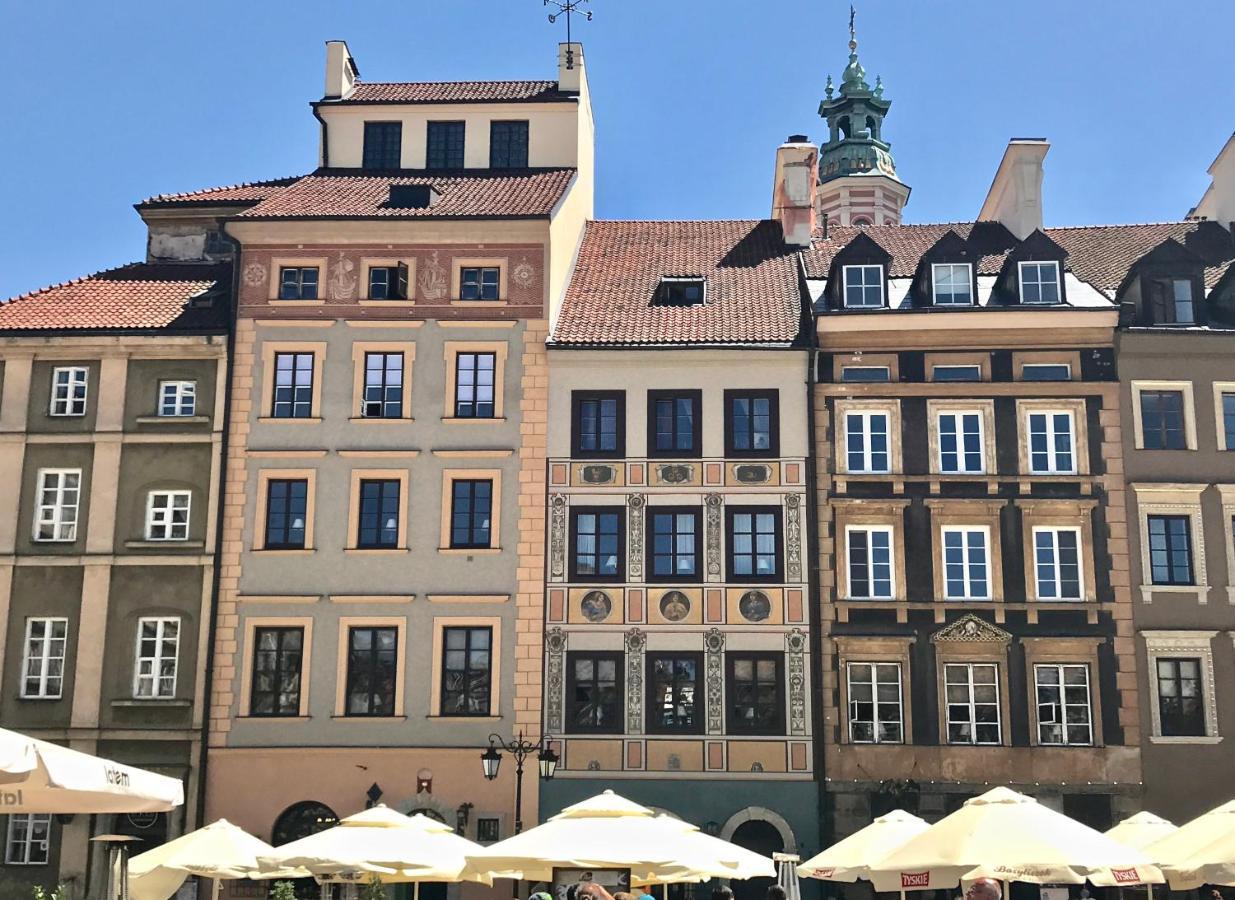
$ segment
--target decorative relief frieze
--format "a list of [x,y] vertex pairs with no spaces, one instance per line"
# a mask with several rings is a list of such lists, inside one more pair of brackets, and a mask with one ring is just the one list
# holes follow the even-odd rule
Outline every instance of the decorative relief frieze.
[[552,495],[550,499],[550,580],[562,581],[565,577],[567,548],[567,497],[563,494],[558,493]]
[[705,568],[708,581],[718,581],[722,579],[723,569],[722,536],[723,495],[712,492],[705,497]]
[[243,279],[246,286],[253,287],[258,287],[266,283],[267,277],[266,269],[261,263],[254,261],[245,266],[243,274]]
[[631,581],[643,581],[644,545],[644,533],[646,497],[640,494],[630,494],[627,501],[628,509],[627,519],[628,535],[627,547],[629,576]]
[[785,512],[786,569],[786,580],[792,582],[798,582],[802,580],[802,544],[800,508],[802,499],[800,494],[790,493],[784,496]]
[[801,629],[795,628],[786,634],[787,676],[789,711],[789,735],[803,735],[807,734],[806,662],[807,634]]
[[545,642],[547,662],[546,671],[546,710],[545,731],[551,734],[561,734],[565,730],[563,726],[563,707],[565,687],[564,669],[567,638],[562,628],[552,628],[547,631]]
[[1012,635],[974,614],[970,613],[934,633],[930,639],[932,643],[951,642],[986,643],[998,643],[1009,644],[1012,640]]
[[439,262],[439,252],[434,249],[420,266],[420,274],[417,280],[424,300],[437,301],[443,300],[448,296],[450,281],[446,268]]
[[705,634],[705,652],[706,656],[705,669],[707,733],[712,734],[720,734],[724,732],[724,657],[725,635],[718,628],[712,628]]
[[352,299],[357,283],[357,277],[354,273],[355,263],[341,251],[338,254],[338,258],[332,266],[328,286],[329,298],[334,301],[346,301]]
[[643,685],[644,653],[646,646],[646,634],[639,629],[632,629],[625,635],[626,659],[626,733],[631,734],[643,734],[643,703],[644,689]]
[[535,279],[536,269],[526,257],[522,257],[519,263],[514,266],[512,273],[512,278],[517,285],[525,289],[531,287]]

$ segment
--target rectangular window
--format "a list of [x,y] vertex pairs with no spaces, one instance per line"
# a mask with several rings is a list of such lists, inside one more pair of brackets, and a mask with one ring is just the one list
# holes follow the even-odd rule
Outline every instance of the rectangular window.
[[886,366],[843,366],[841,372],[842,382],[849,383],[884,383],[890,381],[890,368]]
[[891,527],[872,526],[852,527],[846,527],[848,587],[848,599],[889,599],[893,597],[893,570],[892,553],[893,531]]
[[362,406],[362,416],[368,418],[401,418],[403,414],[402,402],[404,357],[402,353],[365,352],[364,391]]
[[889,415],[885,412],[847,412],[845,418],[846,440],[846,468],[849,473],[890,473],[889,434]]
[[1142,390],[1140,394],[1143,448],[1153,450],[1182,450],[1187,448],[1183,392],[1171,390]]
[[976,382],[982,380],[982,369],[980,365],[972,364],[964,364],[960,365],[935,365],[931,367],[931,381],[936,382]]
[[359,486],[359,508],[357,547],[366,549],[397,548],[399,544],[400,522],[400,480],[376,480],[362,479]]
[[254,632],[252,683],[250,702],[250,715],[267,717],[296,716],[300,714],[302,684],[301,680],[304,642],[304,629],[300,627],[257,627]]
[[727,677],[726,696],[728,733],[732,734],[753,735],[775,735],[784,734],[783,655],[775,653],[730,652],[726,654]]
[[1087,746],[1093,745],[1093,735],[1088,666],[1081,664],[1040,664],[1034,666],[1038,720],[1038,742],[1042,745]]
[[394,627],[350,627],[348,638],[348,661],[346,691],[346,716],[394,716],[395,711],[398,659],[398,629]]
[[601,507],[597,508],[572,508],[571,533],[573,551],[571,557],[571,580],[605,580],[622,581],[624,577],[622,538],[623,532],[623,511],[621,507]]
[[264,549],[301,549],[305,548],[308,492],[308,481],[303,479],[270,479],[267,484],[267,498]]
[[81,469],[41,469],[38,473],[38,489],[37,508],[33,532],[33,540],[43,542],[70,542],[75,541],[80,499]]
[[698,277],[662,277],[655,293],[653,301],[655,305],[688,307],[702,305],[706,298],[706,279]]
[[1045,411],[1028,413],[1028,455],[1031,474],[1072,474],[1076,472],[1076,463],[1074,451],[1074,429],[1073,414],[1069,411]]
[[1148,515],[1147,522],[1152,585],[1194,585],[1192,558],[1190,517],[1185,515]]
[[85,415],[87,408],[88,368],[75,367],[57,367],[53,369],[50,415],[57,417],[76,417]]
[[68,618],[28,618],[26,624],[20,697],[28,699],[57,699],[62,696],[67,642]]
[[1148,280],[1148,297],[1154,324],[1169,324],[1190,325],[1195,324],[1195,312],[1193,298],[1193,281],[1188,278],[1160,278]]
[[6,839],[5,860],[6,865],[23,866],[46,865],[49,861],[49,852],[51,821],[51,814],[23,813],[10,813],[8,817],[8,823]]
[[852,743],[904,743],[901,664],[895,663],[848,663],[847,668],[849,712],[849,738]]
[[491,352],[473,353],[457,353],[456,362],[455,406],[454,415],[458,418],[493,418],[495,414],[495,388],[496,354]]
[[1206,735],[1201,658],[1166,658],[1158,657],[1156,661],[1159,711],[1162,737],[1201,737]]
[[500,268],[495,266],[486,267],[463,267],[460,272],[460,299],[464,301],[496,301],[500,299]]
[[370,266],[369,271],[369,279],[367,300],[405,300],[409,298],[409,268],[404,262],[393,266]]
[[476,842],[483,844],[488,844],[497,842],[501,838],[500,819],[492,817],[477,817]]
[[1056,304],[1060,302],[1059,262],[1052,261],[1048,262],[1019,262],[1020,292],[1021,302],[1029,304]]
[[1062,600],[1079,600],[1083,598],[1080,559],[1080,530],[1075,528],[1033,528],[1036,599],[1045,601]]
[[492,627],[448,627],[443,630],[443,648],[440,715],[445,716],[490,716],[492,643]]
[[1055,381],[1071,381],[1071,366],[1067,364],[1027,363],[1022,366],[1022,380],[1038,382]]
[[941,531],[943,547],[945,598],[952,600],[990,600],[988,529],[980,528],[944,527]]
[[176,617],[143,617],[138,620],[136,661],[133,696],[140,699],[171,699],[175,698],[180,626],[180,619]]
[[146,541],[188,541],[191,491],[149,491],[147,503],[145,537]]
[[652,507],[647,510],[651,580],[697,580],[701,578],[700,567],[700,546],[699,537],[700,515],[699,510],[686,510],[678,508]]
[[278,299],[283,300],[313,300],[318,299],[318,285],[319,271],[318,267],[285,267],[280,268],[280,283]]
[[312,416],[315,357],[314,353],[274,353],[275,379],[274,394],[272,400],[272,416],[276,418],[307,418]]
[[364,122],[362,168],[369,170],[393,170],[401,167],[401,152],[402,122]]
[[527,120],[506,121],[496,120],[490,123],[490,160],[489,164],[491,168],[524,168],[528,167],[529,124]]
[[971,268],[969,264],[932,264],[933,299],[936,306],[970,306],[973,302],[971,279]]
[[731,580],[754,581],[775,581],[781,578],[781,514],[779,508],[737,506],[726,509],[728,525],[729,575]]
[[427,143],[426,168],[431,170],[452,169],[464,169],[465,121],[429,121],[427,129]]
[[1001,741],[1001,723],[998,672],[996,664],[945,664],[946,722],[948,744],[1000,745]]
[[623,734],[623,719],[624,703],[622,670],[624,658],[622,652],[599,652],[588,651],[567,653],[568,684],[567,688],[568,704],[567,720],[569,733]]
[[725,394],[726,426],[726,455],[733,457],[749,457],[774,456],[779,452],[778,417],[778,394],[774,391],[749,391],[727,390]]
[[572,395],[572,455],[579,457],[621,457],[625,455],[625,395],[622,391],[588,392],[574,391]]
[[983,415],[980,411],[939,412],[937,420],[939,447],[939,465],[941,473],[976,474],[985,472],[985,455]]
[[1235,393],[1223,392],[1221,396],[1222,425],[1225,437],[1224,446],[1226,450],[1235,450]]
[[701,443],[701,422],[700,417],[701,391],[648,391],[648,412],[649,456],[699,456]]
[[196,381],[161,381],[159,387],[159,395],[158,416],[163,417],[187,417],[195,415]]
[[452,482],[451,531],[451,548],[488,548],[492,546],[491,523],[493,481],[487,480],[458,479]]
[[698,734],[703,732],[702,696],[700,686],[702,663],[701,653],[646,653],[648,694],[647,711],[647,731],[654,734]]
[[851,308],[879,308],[884,306],[884,288],[883,267],[879,265],[848,265],[843,267],[844,306]]

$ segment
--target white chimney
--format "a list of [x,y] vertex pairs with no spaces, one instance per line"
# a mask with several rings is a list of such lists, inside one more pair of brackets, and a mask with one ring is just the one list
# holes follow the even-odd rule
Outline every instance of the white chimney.
[[1212,178],[1210,185],[1197,205],[1189,212],[1189,218],[1201,218],[1218,222],[1235,231],[1235,134],[1226,143],[1207,171]]
[[1039,138],[1015,138],[1010,140],[978,217],[982,221],[997,221],[1003,224],[1020,240],[1043,226],[1042,188],[1044,159],[1050,146],[1047,140]]
[[804,135],[792,135],[777,149],[773,189],[772,218],[781,223],[785,242],[791,246],[803,248],[809,247],[815,224],[815,199],[818,176],[818,150]]
[[359,75],[358,69],[345,41],[339,40],[327,41],[324,99],[336,99],[346,96],[351,90]]
[[559,44],[558,57],[558,87],[562,92],[584,93],[586,89],[586,75],[582,43],[576,42]]

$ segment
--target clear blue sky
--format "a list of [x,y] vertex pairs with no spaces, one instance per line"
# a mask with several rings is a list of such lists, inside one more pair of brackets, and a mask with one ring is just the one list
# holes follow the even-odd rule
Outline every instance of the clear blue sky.
[[[325,39],[347,39],[367,80],[551,78],[562,27],[549,25],[539,0],[258,0],[62,2],[0,1],[8,86],[0,146],[0,298],[142,257],[145,234],[130,204],[152,194],[306,172],[315,164],[317,129],[307,103],[321,94]],[[1235,127],[1235,88],[1230,59],[1235,7],[1229,0],[971,0],[858,0],[860,55],[870,75],[881,74],[893,106],[885,129],[903,179],[913,187],[907,221],[961,220],[975,216],[1009,136],[1049,137],[1045,198],[1047,224],[1152,221],[1181,218],[1207,185],[1205,169]],[[759,217],[768,215],[774,147],[791,132],[823,133],[816,111],[827,73],[838,76],[846,61],[847,1],[826,0],[592,0],[595,19],[576,28],[585,43],[597,123],[598,159],[597,215],[605,218]]]

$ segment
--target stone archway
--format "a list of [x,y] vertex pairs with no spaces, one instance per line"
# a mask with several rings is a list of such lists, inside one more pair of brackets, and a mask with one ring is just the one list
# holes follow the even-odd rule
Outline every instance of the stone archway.
[[790,825],[779,813],[763,807],[751,806],[743,809],[736,813],[727,820],[721,828],[719,836],[724,840],[731,841],[735,832],[742,824],[753,821],[764,821],[773,826],[780,834],[786,853],[797,853],[797,847],[796,838]]

